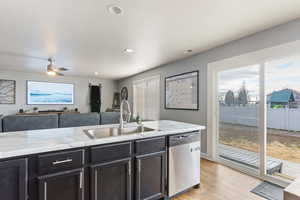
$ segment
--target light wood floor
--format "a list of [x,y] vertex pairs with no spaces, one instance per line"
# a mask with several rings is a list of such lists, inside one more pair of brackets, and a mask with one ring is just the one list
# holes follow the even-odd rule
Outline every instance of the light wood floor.
[[225,166],[206,160],[201,160],[201,184],[200,189],[194,189],[177,197],[171,200],[265,200],[258,196],[251,193],[250,191],[254,188],[261,182],[260,180],[239,172]]

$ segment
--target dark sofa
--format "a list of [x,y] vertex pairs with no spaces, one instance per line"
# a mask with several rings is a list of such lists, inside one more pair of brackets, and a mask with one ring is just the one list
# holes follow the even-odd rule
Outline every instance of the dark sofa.
[[0,115],[0,132],[2,132],[2,121],[3,115]]
[[89,126],[93,125],[114,124],[119,123],[120,114],[116,112],[103,112],[99,114],[97,113],[91,113],[69,114],[62,114],[58,115],[54,114],[45,115],[47,114],[35,115],[14,115],[4,116],[1,120],[0,116],[0,132],[8,132],[30,130],[44,129],[59,128],[70,127]]
[[61,114],[59,117],[59,127],[63,128],[64,127],[77,127],[84,126],[99,125],[100,121],[100,117],[98,113],[85,113],[81,114]]
[[120,119],[120,113],[118,112],[102,112],[100,115],[100,124],[104,125],[105,124],[115,124],[119,123]]
[[54,128],[58,128],[58,115],[54,114],[50,114],[48,115],[37,115],[39,116],[33,115],[29,115],[25,116],[21,115],[16,115],[4,116],[2,120],[2,128],[3,132],[19,131],[30,130],[47,129]]

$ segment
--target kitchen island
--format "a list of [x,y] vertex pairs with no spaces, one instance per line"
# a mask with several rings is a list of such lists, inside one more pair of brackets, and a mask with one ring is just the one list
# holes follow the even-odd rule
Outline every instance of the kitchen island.
[[[154,130],[149,132],[128,134],[108,137],[98,139],[89,137],[84,131],[88,130],[109,127],[118,127],[118,124],[110,125],[53,129],[4,133],[0,134],[0,197],[6,200],[90,200],[108,200],[113,199],[117,200],[162,199],[166,198],[167,178],[167,159],[168,137],[174,135],[179,135],[189,133],[199,133],[205,127],[196,125],[172,121],[163,120],[159,121],[145,122],[143,126]],[[134,122],[125,126],[137,126]]]

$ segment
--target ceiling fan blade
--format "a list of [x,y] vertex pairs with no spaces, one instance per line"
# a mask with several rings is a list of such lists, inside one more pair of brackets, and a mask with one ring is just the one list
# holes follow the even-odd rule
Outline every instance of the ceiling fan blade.
[[59,72],[67,71],[68,69],[67,68],[63,68],[63,67],[58,68],[53,65],[49,65],[48,68],[48,69],[52,71]]
[[68,71],[68,69],[64,67],[57,67],[56,69],[59,71]]
[[57,72],[56,73],[55,71],[56,75],[60,76],[64,76],[64,74]]

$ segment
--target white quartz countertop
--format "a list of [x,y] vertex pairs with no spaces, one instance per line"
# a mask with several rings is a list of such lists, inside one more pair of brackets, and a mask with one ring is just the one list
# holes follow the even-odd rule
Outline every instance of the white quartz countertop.
[[[157,121],[144,122],[144,126],[154,129],[156,130],[142,134],[133,134],[95,139],[90,139],[82,130],[105,127],[118,127],[118,124],[110,125],[87,126],[83,127],[62,128],[38,130],[0,133],[0,159],[8,158],[46,152],[82,147],[96,145],[140,139],[152,137],[169,135],[205,129],[205,127],[203,126],[167,120],[163,120]],[[125,126],[136,126],[136,123],[130,123]]]

